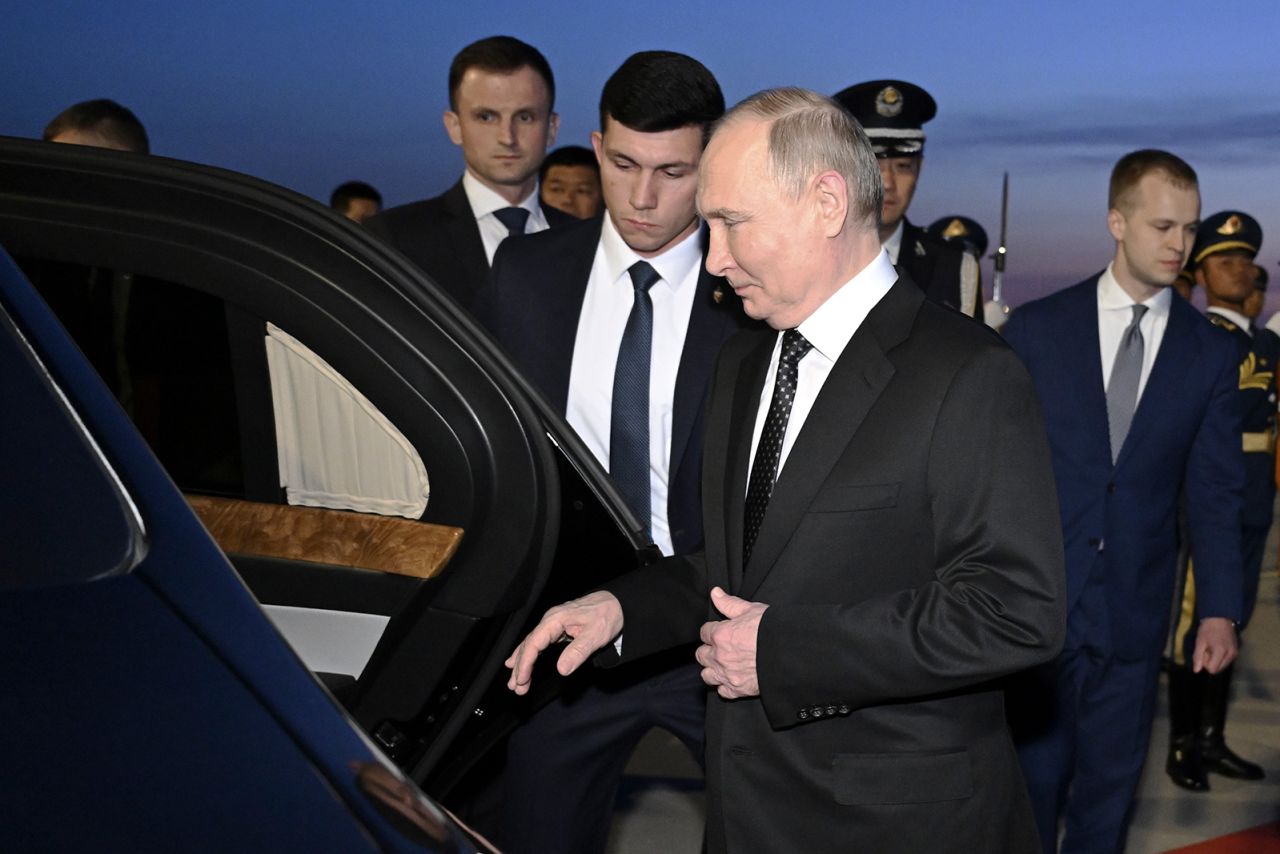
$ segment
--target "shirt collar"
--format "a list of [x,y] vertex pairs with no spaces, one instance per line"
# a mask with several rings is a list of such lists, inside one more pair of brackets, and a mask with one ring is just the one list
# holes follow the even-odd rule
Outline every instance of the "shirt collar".
[[[1099,278],[1098,287],[1098,307],[1100,311],[1117,311],[1130,308],[1136,302],[1123,290],[1113,273],[1114,262],[1111,262]],[[1154,296],[1143,302],[1153,315],[1168,315],[1172,297],[1172,287],[1161,288]]]
[[643,258],[628,246],[616,230],[611,219],[607,214],[603,218],[601,245],[607,281],[616,282],[624,276],[632,265],[641,260],[648,262],[672,290],[678,290],[688,276],[702,261],[701,227],[696,229],[679,243],[655,257]]
[[1233,310],[1222,307],[1215,306],[1207,308],[1207,312],[1219,314],[1224,317],[1246,333],[1252,335],[1251,322],[1243,315]]
[[899,220],[899,222],[893,233],[890,236],[883,244],[883,248],[887,251],[891,264],[897,264],[900,256],[902,242],[904,233],[905,217]]
[[[498,210],[513,206],[511,203],[483,183],[468,170],[464,174],[462,181],[473,215],[477,220]],[[528,196],[516,205],[529,211],[531,215],[538,211],[539,188],[536,181],[533,190]]]
[[899,279],[886,251],[883,247],[876,258],[834,293],[796,328],[816,350],[832,363],[836,363],[852,337],[870,312]]

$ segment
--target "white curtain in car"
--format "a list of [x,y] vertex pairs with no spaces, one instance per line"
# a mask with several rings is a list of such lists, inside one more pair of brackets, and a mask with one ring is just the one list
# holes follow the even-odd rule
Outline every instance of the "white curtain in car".
[[430,497],[427,472],[421,457],[405,437],[363,394],[308,347],[269,322],[265,340],[274,408],[280,480],[290,504],[420,518]]

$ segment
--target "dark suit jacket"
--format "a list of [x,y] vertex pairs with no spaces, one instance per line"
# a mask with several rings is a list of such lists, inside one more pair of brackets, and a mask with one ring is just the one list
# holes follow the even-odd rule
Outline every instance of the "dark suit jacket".
[[973,307],[962,307],[961,286],[961,265],[965,251],[905,220],[897,267],[919,285],[929,299],[979,318],[983,316],[983,300],[980,285],[975,281],[976,294]]
[[1200,614],[1238,620],[1241,612],[1240,526],[1243,467],[1236,391],[1239,358],[1234,343],[1175,293],[1161,345],[1120,454],[1112,464],[1098,331],[1097,275],[1082,283],[1016,309],[1003,330],[1004,336],[1025,362],[1035,382],[1045,414],[1053,456],[1066,558],[1069,609],[1075,606],[1094,566],[1104,573],[1114,655],[1129,661],[1159,655],[1169,622],[1177,549],[1177,508],[1180,489],[1185,485]]
[[[602,227],[602,216],[568,226],[504,241],[496,256],[490,286],[479,296],[476,315],[559,412],[565,413],[578,320]],[[674,548],[680,554],[701,546],[702,532],[699,492],[704,409],[715,356],[723,342],[748,323],[738,298],[722,279],[701,269],[674,390],[668,497],[668,516]]]
[[752,429],[776,334],[747,332],[726,344],[717,366],[708,416],[704,473],[705,555],[671,560],[607,584],[624,608],[623,659],[631,659],[694,637],[709,614],[708,590],[713,584],[767,605],[758,635],[759,698],[709,701],[707,738],[708,846],[711,851],[881,851],[988,852],[1033,851],[1037,836],[1004,715],[1002,692],[989,680],[1053,658],[1061,644],[1064,622],[1062,556],[1047,444],[1030,379],[996,334],[926,300],[911,281],[901,277],[860,326],[829,375],[778,477],[749,565],[741,566],[744,506]]
[[[489,266],[480,232],[461,180],[440,196],[388,209],[365,223],[369,230],[403,253],[465,308],[472,308],[476,294],[488,280]],[[574,217],[542,204],[542,210],[549,226],[553,228],[575,222]]]

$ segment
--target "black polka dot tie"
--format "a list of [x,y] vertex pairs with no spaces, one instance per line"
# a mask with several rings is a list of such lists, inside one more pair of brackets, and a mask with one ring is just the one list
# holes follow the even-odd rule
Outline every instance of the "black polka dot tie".
[[797,387],[799,362],[813,347],[796,329],[789,329],[784,332],[772,398],[751,469],[744,511],[743,567],[747,565],[770,499],[778,471],[782,448]]

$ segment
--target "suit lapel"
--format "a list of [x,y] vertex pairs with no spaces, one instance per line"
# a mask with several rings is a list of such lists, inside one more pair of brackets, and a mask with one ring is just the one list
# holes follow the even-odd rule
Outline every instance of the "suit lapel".
[[1198,356],[1200,349],[1198,337],[1193,334],[1198,315],[1185,302],[1176,298],[1171,300],[1169,317],[1151,373],[1142,392],[1127,435],[1115,463],[1118,468],[1133,453],[1132,448],[1143,442],[1145,436],[1159,421],[1159,412],[1165,401],[1177,399],[1184,380]]
[[708,273],[703,266],[697,280],[695,296],[686,333],[673,396],[671,451],[669,465],[670,477],[674,479],[689,446],[693,427],[704,404],[706,390],[715,366],[716,356],[727,335],[727,327],[733,324],[732,314],[728,306],[717,303],[713,296],[715,289],[723,284],[723,280]]
[[[791,449],[776,482],[749,564],[745,567],[741,596],[750,599],[777,561],[803,515],[867,415],[896,371],[886,354],[907,337],[924,297],[908,277],[901,277],[860,326],[833,367]],[[733,522],[741,530],[742,514],[740,510]]]
[[1087,417],[1094,425],[1086,434],[1102,438],[1101,455],[1110,461],[1109,428],[1104,379],[1102,373],[1098,326],[1097,289],[1098,275],[1080,285],[1069,316],[1064,324],[1065,328],[1079,329],[1079,337],[1061,336],[1061,346],[1066,349],[1062,354],[1059,382],[1076,385],[1076,390],[1066,398],[1081,402]]
[[573,356],[579,320],[603,221],[597,217],[595,227],[576,230],[575,241],[564,254],[562,267],[544,272],[536,294],[516,295],[512,297],[540,301],[537,312],[547,319],[546,334],[541,340],[542,352],[539,369],[545,371],[544,391],[560,413],[566,411]]
[[[741,587],[743,575],[743,518],[752,436],[768,366],[777,338],[776,334],[760,336],[760,342],[742,361],[737,374],[730,421],[727,427],[729,437],[723,483],[725,492],[721,506],[726,507],[727,555],[731,592]],[[713,529],[708,528],[706,535],[710,536]]]
[[466,277],[470,282],[472,291],[480,287],[487,281],[489,274],[489,264],[477,223],[463,185],[460,180],[444,195],[444,208],[448,215],[444,226],[450,244]]

